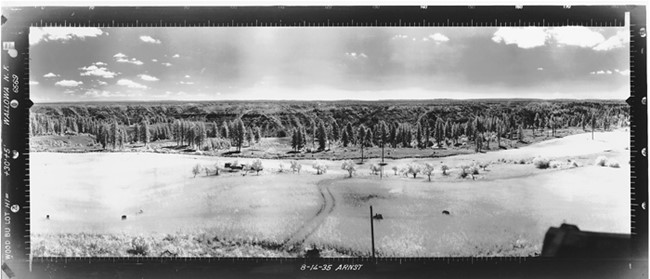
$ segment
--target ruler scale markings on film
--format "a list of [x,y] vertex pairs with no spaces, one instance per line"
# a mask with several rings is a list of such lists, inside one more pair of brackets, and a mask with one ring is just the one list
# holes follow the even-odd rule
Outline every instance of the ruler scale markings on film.
[[[634,22],[630,22],[629,26],[630,48],[630,98],[634,99],[635,94],[634,81],[635,80],[633,76],[635,72],[634,66],[635,62],[635,51],[631,51],[635,49],[635,42],[634,38],[636,33],[635,31],[636,25]],[[632,124],[630,127],[630,167],[631,171],[635,170],[636,159],[634,155],[633,155],[636,148],[635,132],[637,129],[636,124]],[[634,187],[636,182],[635,176],[631,175],[630,186],[631,184],[630,197],[631,209],[633,209],[636,199],[636,192]],[[630,232],[633,238],[637,234],[634,214],[630,214]],[[633,118],[635,113],[630,112],[630,122],[635,123]],[[634,110],[634,106],[630,104],[630,110]]]
[[[635,42],[634,37],[636,33],[635,31],[636,25],[634,22],[630,22],[629,26],[630,48],[630,98],[634,98],[635,94],[634,81],[633,75],[635,72],[634,66],[635,62],[635,52],[633,51],[635,48]],[[636,142],[635,138],[636,124],[632,124],[630,127],[630,161],[631,165],[630,169],[635,170],[636,159],[634,155],[634,150],[636,150]],[[631,188],[630,195],[631,209],[633,209],[636,199],[636,192],[634,186],[636,181],[634,176],[632,174],[630,182]],[[630,232],[632,236],[636,235],[635,217],[632,213],[630,216]],[[634,114],[630,112],[630,122],[632,123],[636,122],[633,120]],[[634,106],[630,105],[630,110],[634,110]]]
[[[561,21],[556,19],[547,21],[546,17],[541,19],[532,21],[525,21],[520,18],[514,21],[510,20],[499,21],[498,19],[494,19],[494,24],[488,21],[471,18],[459,21],[452,21],[447,19],[446,23],[443,21],[428,21],[422,18],[422,22],[416,21],[405,21],[405,19],[398,18],[394,21],[390,20],[384,21],[380,25],[378,20],[370,21],[364,20],[336,21],[332,22],[329,18],[322,20],[313,21],[303,20],[289,24],[280,20],[268,21],[270,20],[255,19],[254,23],[248,20],[240,21],[234,19],[227,23],[222,21],[218,23],[207,20],[207,23],[202,21],[188,23],[187,18],[181,22],[183,23],[175,22],[171,25],[161,19],[159,22],[141,22],[140,20],[124,22],[119,22],[115,25],[115,20],[111,20],[112,24],[107,24],[105,20],[90,21],[90,20],[69,22],[66,18],[62,25],[42,20],[40,23],[33,26],[76,26],[81,27],[85,26],[112,27],[157,27],[161,26],[186,27],[215,26],[231,27],[236,26],[332,26],[400,26],[404,27],[413,26],[456,26],[461,27],[472,26],[476,27],[481,26],[547,26],[545,27],[556,26],[585,25],[586,26],[622,26],[621,21],[614,17],[611,21],[605,20],[598,21],[593,18],[586,19]],[[385,7],[373,7],[374,11]],[[474,7],[465,7],[469,10],[477,9]],[[517,7],[516,10],[526,10],[522,7]],[[282,7],[275,7],[281,10],[286,10]],[[428,8],[420,8],[425,11]],[[572,9],[569,7],[563,9]]]
[[[26,132],[24,145],[25,147],[23,154],[19,154],[23,157],[25,170],[23,173],[25,185],[25,198],[23,206],[25,217],[26,218],[24,239],[25,243],[25,251],[27,258],[31,258],[31,212],[30,208],[31,204],[30,197],[31,197],[30,192],[31,179],[29,173],[29,155],[30,157],[29,148],[29,127],[30,125],[28,120],[23,123]],[[29,62],[29,46],[24,51],[23,55],[24,59],[25,74],[27,82],[22,84],[27,84],[23,90],[26,101],[31,95],[29,85],[29,71],[30,67]],[[29,107],[24,110],[24,119],[29,120]]]
[[[644,22],[635,17],[632,17],[629,24],[630,40],[630,97],[627,101],[630,106],[630,133],[630,200],[631,212],[630,216],[631,220],[630,225],[632,239],[633,255],[647,255],[647,251],[643,252],[639,247],[643,246],[647,246],[647,223],[641,222],[641,227],[637,227],[637,219],[647,220],[647,213],[644,206],[647,202],[647,187],[641,188],[636,187],[636,183],[647,186],[647,172],[642,172],[637,175],[636,168],[639,167],[643,170],[647,170],[647,157],[635,155],[642,148],[647,147],[647,132],[645,128],[647,124],[646,105],[641,101],[646,97],[645,84],[645,69],[646,65],[643,60],[645,41],[644,37],[640,34],[645,26],[638,26],[636,22]],[[640,69],[636,66],[637,62],[640,62]],[[642,210],[636,212],[640,206]],[[641,75],[636,75],[639,70]],[[637,141],[637,135],[641,136]],[[642,200],[637,201],[638,197]],[[640,88],[635,85],[640,85]],[[637,49],[641,50],[639,53]]]

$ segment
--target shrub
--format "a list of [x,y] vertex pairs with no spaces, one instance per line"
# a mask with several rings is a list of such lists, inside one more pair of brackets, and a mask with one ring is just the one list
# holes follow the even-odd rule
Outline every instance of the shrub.
[[571,163],[571,167],[580,167],[579,163],[575,161],[572,161]]
[[474,175],[478,175],[479,173],[479,166],[476,164],[469,165],[463,164],[461,165],[458,166],[458,167],[461,171],[458,177],[461,178],[465,178],[469,175],[471,175],[473,179],[475,179]]
[[612,168],[620,168],[620,166],[619,162],[612,160],[610,162],[609,160],[608,166]]
[[132,239],[131,244],[132,249],[128,252],[132,254],[146,256],[148,252],[150,247],[145,238],[141,236],[137,236]]
[[195,177],[199,174],[201,170],[201,166],[198,164],[197,164],[193,167],[192,172],[194,176]]
[[259,176],[259,172],[263,170],[263,168],[262,161],[259,159],[255,159],[257,160],[254,160],[251,166],[251,170],[255,171]]
[[443,164],[441,167],[442,173],[443,175],[447,175],[449,174],[445,171],[449,170],[449,167],[448,166]]
[[249,165],[244,164],[242,168],[242,176],[246,176],[251,170],[251,166]]
[[399,171],[400,175],[408,177],[408,168],[404,167],[405,168],[401,168]]
[[433,164],[427,163],[425,163],[423,170],[422,168],[422,173],[428,176],[428,181],[431,181],[431,175],[433,175],[434,168]]
[[205,172],[206,176],[209,176],[210,174],[211,169],[207,166],[204,166],[202,167]]
[[486,170],[486,168],[491,164],[488,162],[482,162],[484,163],[479,163],[478,166],[484,170]]
[[607,166],[607,158],[604,156],[599,156],[595,161],[595,165],[600,166]]
[[417,174],[421,172],[421,166],[418,165],[413,163],[414,164],[409,164],[407,167],[407,173],[414,176],[412,177],[415,178],[416,178]]
[[222,167],[220,162],[218,161],[217,161],[214,166],[215,168],[215,175],[220,175],[220,172],[223,171],[224,168]]
[[[520,159],[519,162],[519,164],[526,164],[526,160],[524,159]],[[516,165],[516,162],[515,163]]]
[[550,168],[561,168],[563,164],[562,162],[557,161],[553,160],[555,161],[550,161],[549,164]]
[[347,160],[342,163],[341,169],[348,171],[350,179],[354,173],[356,172],[356,165],[353,161],[349,160]]
[[302,166],[297,160],[294,160],[290,162],[290,169],[294,172],[300,173]]
[[396,166],[394,166],[393,165],[392,170],[394,170],[395,175],[397,175],[399,170],[400,169]]
[[283,173],[285,171],[284,166],[281,162],[279,165],[279,167],[278,172],[281,173]]
[[374,174],[379,174],[377,173],[381,172],[381,168],[380,166],[376,164],[372,164],[370,167],[371,173]]
[[316,169],[318,175],[326,173],[327,169],[327,166],[321,162],[320,161],[316,161],[313,165],[312,167],[315,169]]
[[459,178],[466,178],[469,174],[469,170],[470,166],[466,165],[461,165],[458,167],[462,170],[461,171],[459,174]]
[[533,164],[534,164],[536,168],[542,169],[546,169],[550,167],[550,160],[541,157],[537,157],[533,159]]

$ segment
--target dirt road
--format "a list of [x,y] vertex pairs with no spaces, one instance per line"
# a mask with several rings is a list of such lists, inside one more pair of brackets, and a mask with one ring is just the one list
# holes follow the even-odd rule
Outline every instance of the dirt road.
[[283,244],[283,248],[290,251],[295,250],[302,247],[302,245],[310,235],[314,233],[325,220],[329,214],[331,214],[336,205],[336,200],[330,189],[330,185],[336,180],[333,179],[324,179],[326,180],[319,181],[317,185],[321,198],[321,204],[319,209],[315,215],[311,218],[287,239]]

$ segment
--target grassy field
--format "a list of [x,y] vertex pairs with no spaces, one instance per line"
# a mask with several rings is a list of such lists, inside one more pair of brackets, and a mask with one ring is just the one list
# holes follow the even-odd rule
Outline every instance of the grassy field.
[[[477,154],[463,154],[441,158],[413,158],[389,159],[382,179],[370,173],[369,165],[379,161],[373,158],[361,166],[353,178],[347,178],[340,161],[320,160],[330,170],[319,176],[311,166],[315,161],[308,157],[300,161],[303,166],[301,173],[279,172],[281,163],[285,169],[290,165],[286,159],[263,159],[264,170],[259,174],[224,173],[219,176],[200,174],[194,178],[191,169],[196,164],[210,166],[236,160],[224,157],[134,152],[90,153],[69,154],[44,152],[31,154],[31,203],[32,249],[34,256],[285,256],[301,256],[308,247],[319,247],[322,256],[369,256],[370,250],[368,207],[372,205],[385,218],[375,222],[376,247],[379,256],[522,256],[539,254],[544,234],[548,228],[565,222],[575,224],[584,230],[630,233],[629,194],[629,132],[620,130],[596,134],[596,139],[591,141],[591,134],[580,134],[549,140],[518,148]],[[394,174],[390,167],[426,162],[433,164],[435,169],[431,182],[423,174],[413,178]],[[459,179],[460,165],[490,162],[489,167],[473,176]],[[555,161],[556,168],[538,169],[532,161],[539,155]],[[596,166],[594,162],[599,155],[620,163],[618,168]],[[446,176],[440,171],[443,163],[451,168]],[[286,241],[297,238],[301,241],[290,245]],[[240,163],[248,163],[253,159],[239,158]],[[451,215],[440,214],[447,209]]]

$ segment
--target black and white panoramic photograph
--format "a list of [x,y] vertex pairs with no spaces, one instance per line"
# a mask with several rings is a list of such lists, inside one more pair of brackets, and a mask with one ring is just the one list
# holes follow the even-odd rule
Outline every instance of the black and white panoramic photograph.
[[625,101],[630,95],[630,27],[561,27],[38,27],[29,28],[29,95],[34,104],[29,113],[29,145],[31,254],[35,257],[509,257],[541,256],[548,228],[572,225],[584,231],[630,235],[630,110]]

